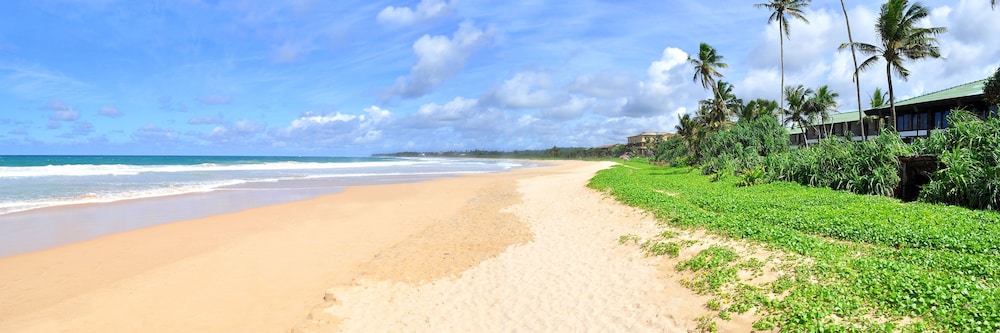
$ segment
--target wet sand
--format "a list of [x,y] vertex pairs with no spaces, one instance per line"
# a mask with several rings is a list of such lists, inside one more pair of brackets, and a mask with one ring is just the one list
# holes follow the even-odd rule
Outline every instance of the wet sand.
[[0,332],[92,332],[125,331],[159,332],[416,331],[619,331],[686,331],[695,327],[694,318],[705,314],[704,300],[665,275],[657,258],[645,258],[636,248],[618,245],[618,237],[625,234],[649,235],[658,232],[654,221],[641,212],[621,205],[584,186],[596,171],[611,166],[606,162],[559,162],[549,166],[407,184],[352,187],[333,195],[140,229],[46,250],[0,259]]

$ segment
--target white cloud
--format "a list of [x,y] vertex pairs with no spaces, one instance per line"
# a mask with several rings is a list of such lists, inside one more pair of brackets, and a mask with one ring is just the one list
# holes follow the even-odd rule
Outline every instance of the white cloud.
[[475,51],[491,42],[494,32],[477,28],[469,21],[462,23],[452,37],[424,35],[413,44],[413,50],[417,57],[417,61],[408,76],[398,78],[393,86],[383,98],[387,100],[395,96],[401,96],[407,98],[413,98],[425,95],[434,87],[462,71],[469,56]]
[[105,106],[100,109],[99,112],[100,115],[112,118],[118,118],[122,116],[123,115],[120,111],[119,109],[113,107]]
[[552,80],[549,74],[545,72],[538,72],[530,71],[517,73],[513,78],[506,80],[503,84],[489,92],[481,99],[481,103],[489,105],[494,105],[505,108],[542,108],[554,106],[561,99],[547,89],[552,88]]
[[437,19],[446,16],[451,12],[454,3],[449,3],[442,0],[422,0],[417,5],[415,10],[408,7],[400,7],[388,6],[378,13],[376,18],[378,22],[395,25],[407,25],[419,22]]
[[584,114],[584,112],[591,108],[597,103],[597,99],[592,97],[588,97],[572,96],[571,99],[560,105],[550,108],[542,110],[541,115],[546,118],[565,120],[577,118]]
[[79,113],[71,108],[67,108],[69,109],[58,110],[50,115],[49,119],[55,121],[74,121],[78,120],[80,116]]
[[626,75],[601,74],[595,75],[582,75],[576,78],[569,86],[569,91],[573,93],[583,94],[589,96],[603,98],[612,98],[624,96],[629,94],[635,86],[635,79]]
[[332,115],[314,116],[306,116],[292,121],[291,128],[307,128],[312,126],[321,125],[338,122],[348,122],[357,118],[357,115],[343,114],[338,112]]
[[432,103],[425,104],[420,107],[417,112],[418,117],[435,124],[444,124],[457,121],[468,117],[478,106],[478,101],[473,99],[466,99],[461,97],[458,97],[443,105]]
[[[392,121],[392,112],[376,106],[371,106],[364,109],[364,113],[359,115],[336,112],[332,114],[322,115],[305,114],[291,122],[288,126],[270,131],[272,143],[277,146],[292,146],[310,149],[318,149],[316,145],[325,146],[341,146],[349,144],[371,144],[381,141],[385,126],[389,126]],[[260,128],[259,124],[254,128]]]
[[661,59],[651,63],[647,70],[646,78],[638,84],[638,91],[627,100],[621,111],[625,115],[638,117],[663,114],[680,106],[678,101],[690,101],[701,86],[690,81],[688,73],[692,70],[686,66],[688,54],[677,48],[669,47],[663,50]]

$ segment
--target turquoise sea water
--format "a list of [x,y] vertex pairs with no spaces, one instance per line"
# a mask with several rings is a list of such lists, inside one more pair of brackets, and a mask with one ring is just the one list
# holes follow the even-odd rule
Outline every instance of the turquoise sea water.
[[0,156],[0,216],[13,213],[48,207],[87,203],[103,203],[145,198],[224,190],[280,188],[285,185],[302,186],[307,179],[311,185],[338,180],[338,184],[348,183],[353,185],[376,184],[387,178],[398,179],[408,177],[430,178],[471,173],[497,172],[523,166],[521,162],[497,160],[420,158],[338,157],[261,157],[231,156]]

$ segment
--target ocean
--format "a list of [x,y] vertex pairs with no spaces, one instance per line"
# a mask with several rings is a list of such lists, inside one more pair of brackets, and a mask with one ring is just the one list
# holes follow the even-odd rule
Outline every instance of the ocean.
[[[533,165],[529,162],[504,160],[437,158],[341,157],[155,156],[0,156],[0,256],[31,251],[152,225],[237,211],[260,206],[307,199],[337,192],[348,186],[409,182],[466,174],[500,172]],[[180,210],[176,207],[191,207]]]

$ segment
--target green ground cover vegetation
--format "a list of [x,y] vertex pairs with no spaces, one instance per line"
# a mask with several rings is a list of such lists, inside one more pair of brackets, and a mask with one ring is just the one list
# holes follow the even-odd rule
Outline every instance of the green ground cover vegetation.
[[[1000,212],[926,203],[904,203],[888,197],[859,194],[780,181],[752,186],[739,186],[743,179],[736,176],[708,177],[692,167],[660,167],[634,161],[599,172],[588,186],[608,193],[623,203],[650,211],[667,228],[702,228],[721,235],[761,243],[771,248],[806,259],[787,262],[786,275],[760,286],[736,279],[736,271],[761,266],[760,260],[739,258],[731,249],[714,246],[679,264],[677,270],[697,272],[687,285],[698,292],[717,296],[706,307],[719,311],[719,320],[753,309],[763,317],[754,324],[755,329],[778,329],[791,332],[938,331],[997,332],[1000,328],[1000,290]],[[644,242],[636,235],[623,235],[621,242],[635,241],[651,254],[676,256],[678,250],[692,243],[673,239],[674,233],[666,232]],[[703,318],[702,328],[709,329],[715,325]]]

